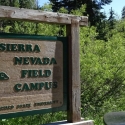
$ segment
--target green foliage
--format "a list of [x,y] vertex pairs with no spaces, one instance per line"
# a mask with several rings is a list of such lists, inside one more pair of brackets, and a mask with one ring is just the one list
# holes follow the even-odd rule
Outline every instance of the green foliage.
[[[118,20],[120,21],[115,20],[113,14],[113,10],[111,14],[109,20],[99,20],[102,21],[95,26],[87,27],[80,27],[80,62],[81,92],[81,100],[82,104],[81,106],[82,116],[87,119],[92,119],[95,121],[95,125],[103,125],[103,117],[104,113],[111,111],[125,110],[124,102],[125,100],[124,96],[125,94],[125,52],[125,20]],[[4,20],[1,21],[2,26],[0,29],[4,32],[10,33],[29,34],[33,34],[53,36],[65,36],[66,34],[65,26],[56,25],[52,25],[39,23],[35,23],[19,21],[15,21],[13,22]],[[54,121],[66,119],[66,113],[59,112],[59,113],[40,115],[30,116],[18,118],[8,119],[4,119],[0,121],[0,125],[34,125],[43,124]],[[87,5],[82,5],[81,8],[76,9],[71,11],[70,14],[79,15],[84,15]],[[40,8],[43,11],[52,11],[52,6],[47,4]],[[59,12],[64,13],[68,13],[67,9],[63,7],[59,9]],[[16,6],[20,6],[17,4],[16,2]],[[111,20],[113,22],[113,26],[112,24]]]
[[87,4],[83,5],[78,9],[72,10],[70,13],[74,15],[80,16],[84,15],[82,14],[85,13],[86,9],[86,5]]
[[0,5],[9,6],[17,7],[24,8],[36,8],[36,0],[0,0]]
[[107,38],[107,33],[111,33],[108,31],[112,31],[110,30],[115,29],[115,24],[116,26],[117,20],[115,18],[115,13],[112,9],[111,7],[109,14],[110,12],[109,18],[107,19],[101,20],[100,18],[100,23],[97,23],[96,26],[98,34],[96,38],[100,40],[104,40],[107,41],[108,37]]
[[58,121],[66,119],[66,113],[64,112],[60,112],[56,113],[50,113],[43,115],[38,115],[23,117],[8,119],[4,119],[0,120],[0,125],[39,125],[46,124],[51,122]]
[[30,9],[33,8],[37,8],[36,5],[36,0],[19,0],[20,9],[21,8],[26,8]]
[[[27,33],[30,32],[28,33],[33,32],[31,31],[29,32],[29,28],[31,29],[34,27],[30,25],[34,23],[25,23],[20,21],[0,20],[0,26],[1,26],[0,30],[1,32],[5,32],[10,33],[8,32],[14,33],[12,32],[17,33]],[[37,8],[36,1],[37,0],[0,0],[0,5],[9,6],[24,8],[35,9]],[[28,26],[29,25],[31,26]],[[20,32],[19,31],[20,29]]]
[[67,11],[64,7],[61,7],[58,12],[62,13],[66,13],[67,15],[68,11],[68,9]]
[[43,4],[45,5],[41,7],[41,10],[44,11],[50,11],[48,12],[52,11],[52,5],[50,4]]
[[[89,27],[81,28],[80,39],[81,37],[80,45],[81,49],[80,51],[81,81],[81,95],[82,109],[82,113],[84,117],[93,116],[93,118],[97,117],[97,119],[95,119],[96,124],[99,125],[98,121],[106,112],[113,111],[123,110],[124,108],[124,103],[122,102],[125,92],[125,64],[124,66],[125,58],[125,53],[124,55],[125,49],[125,34],[122,29],[124,28],[125,21],[119,21],[116,25],[115,29],[110,30],[110,32],[107,32],[107,36],[106,36],[108,41],[106,42],[103,40],[97,40],[96,37],[98,35],[96,32],[96,28],[94,27]],[[100,116],[98,118],[98,115],[102,115]]]
[[12,6],[19,7],[19,0],[0,0],[0,5],[8,6]]

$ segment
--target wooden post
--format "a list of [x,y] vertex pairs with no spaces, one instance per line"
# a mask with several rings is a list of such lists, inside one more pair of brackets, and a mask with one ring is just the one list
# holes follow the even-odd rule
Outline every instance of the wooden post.
[[79,20],[75,19],[72,19],[71,24],[72,25],[67,25],[67,36],[69,36],[69,42],[68,40],[69,44],[68,43],[69,47],[69,91],[68,104],[69,102],[68,107],[68,113],[67,115],[68,119],[67,117],[68,122],[72,122],[72,123],[81,121],[81,112],[80,107],[81,109],[80,90],[80,71],[79,54]]

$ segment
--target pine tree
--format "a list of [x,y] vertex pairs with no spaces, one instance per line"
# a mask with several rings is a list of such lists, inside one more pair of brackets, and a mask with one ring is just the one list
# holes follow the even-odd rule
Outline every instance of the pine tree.
[[96,25],[96,23],[100,21],[100,19],[106,18],[105,17],[105,15],[104,14],[100,12],[100,10],[103,6],[112,2],[112,0],[50,0],[50,1],[52,4],[52,8],[54,12],[56,12],[62,7],[66,8],[70,14],[71,9],[72,10],[74,10],[79,8],[83,5],[86,4],[86,12],[82,14],[86,16],[89,15],[89,20],[91,24],[92,25]]
[[122,19],[124,19],[125,17],[125,5],[122,10]]
[[110,13],[109,20],[108,18],[109,25],[109,29],[114,29],[115,21],[115,14],[113,10],[112,9],[111,7]]

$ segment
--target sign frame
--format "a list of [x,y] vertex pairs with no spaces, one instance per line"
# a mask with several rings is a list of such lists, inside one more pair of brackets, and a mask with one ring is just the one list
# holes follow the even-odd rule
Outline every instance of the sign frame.
[[71,122],[72,123],[81,121],[81,101],[80,96],[81,92],[80,77],[80,69],[79,50],[80,50],[79,45],[80,44],[79,42],[80,26],[88,26],[88,17],[86,16],[79,16],[61,13],[55,12],[50,12],[39,10],[27,9],[14,7],[4,6],[0,6],[0,19],[5,20],[5,19],[10,20],[24,21],[40,23],[53,24],[65,25],[66,27],[66,35],[68,38],[68,53],[67,51],[68,59],[68,86],[69,86],[67,90],[68,90],[68,97],[67,103],[68,101],[67,112],[67,122]]
[[63,46],[63,105],[59,107],[43,109],[31,110],[19,112],[14,112],[10,113],[0,114],[0,119],[11,118],[25,116],[39,114],[43,114],[52,112],[63,111],[67,111],[67,109],[68,103],[67,105],[68,91],[67,93],[68,89],[68,53],[67,55],[68,51],[68,38],[66,37],[62,37],[48,36],[34,35],[20,34],[4,33],[0,33],[0,39],[9,39],[26,40],[37,40],[42,42],[43,40],[46,41],[55,41],[59,42],[58,41],[62,42]]

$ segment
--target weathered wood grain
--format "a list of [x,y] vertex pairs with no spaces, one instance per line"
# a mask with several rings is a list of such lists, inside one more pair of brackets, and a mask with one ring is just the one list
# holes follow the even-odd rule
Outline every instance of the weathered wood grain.
[[71,24],[71,20],[74,19],[80,20],[78,21],[81,23],[78,23],[82,26],[86,26],[88,23],[88,18],[85,16],[77,16],[66,14],[59,13],[47,12],[40,10],[36,10],[26,9],[13,7],[5,6],[0,6],[0,18],[3,19],[10,19],[19,20],[28,21],[41,22],[48,23],[63,24]]
[[71,36],[69,38],[69,95],[68,100],[69,98],[68,114],[68,119],[67,117],[68,122],[77,122],[81,121],[81,113],[80,108],[81,108],[80,91],[80,72],[79,55],[79,20],[77,19],[72,19],[72,21],[71,25],[68,25],[67,28],[67,36]]

